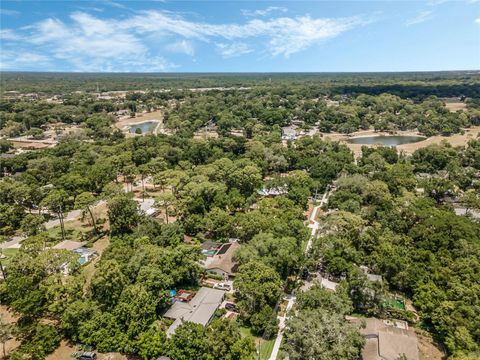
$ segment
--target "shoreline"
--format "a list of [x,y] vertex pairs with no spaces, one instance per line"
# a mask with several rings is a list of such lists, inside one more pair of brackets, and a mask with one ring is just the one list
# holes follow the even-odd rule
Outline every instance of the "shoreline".
[[450,136],[436,135],[428,137],[418,132],[413,130],[397,131],[393,133],[383,131],[367,130],[356,131],[350,134],[345,134],[336,132],[328,133],[319,132],[318,134],[323,138],[343,143],[349,147],[354,153],[356,157],[361,155],[361,146],[376,147],[380,145],[375,144],[353,144],[347,141],[350,139],[363,137],[384,136],[420,136],[425,138],[420,141],[412,143],[399,145],[395,147],[398,152],[403,152],[407,154],[411,154],[421,148],[434,144],[440,144],[443,140],[449,143],[453,146],[465,146],[469,140],[477,138],[480,134],[480,126],[473,126],[469,128],[465,128],[463,134],[458,133]]

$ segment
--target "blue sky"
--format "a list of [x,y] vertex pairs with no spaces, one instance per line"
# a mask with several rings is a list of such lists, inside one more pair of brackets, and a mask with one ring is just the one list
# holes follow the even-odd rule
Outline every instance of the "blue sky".
[[283,72],[385,71],[455,70],[480,69],[480,0],[453,1],[437,0],[415,1],[131,1],[25,1],[1,0],[0,23],[0,70],[118,72]]

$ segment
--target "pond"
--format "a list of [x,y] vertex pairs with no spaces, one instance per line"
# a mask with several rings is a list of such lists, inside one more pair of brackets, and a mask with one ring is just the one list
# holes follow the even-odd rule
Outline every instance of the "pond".
[[140,129],[142,135],[143,134],[152,132],[154,130],[158,123],[157,121],[146,121],[146,122],[135,124],[129,125],[129,127],[128,131],[131,133],[138,133],[136,129]]
[[408,136],[397,136],[391,135],[393,136],[373,136],[357,137],[349,139],[348,142],[354,144],[371,145],[376,144],[390,147],[394,147],[398,145],[413,143],[421,141],[426,139],[425,137],[421,136],[412,135]]

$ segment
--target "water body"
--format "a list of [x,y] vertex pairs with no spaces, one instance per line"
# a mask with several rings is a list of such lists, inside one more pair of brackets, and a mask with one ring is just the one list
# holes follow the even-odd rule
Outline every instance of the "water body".
[[157,121],[146,121],[146,122],[135,124],[130,125],[129,130],[127,130],[131,133],[136,133],[139,128],[142,134],[150,133],[154,130],[158,123]]
[[367,145],[381,145],[390,147],[394,147],[399,145],[413,143],[421,141],[426,139],[425,137],[412,135],[413,136],[399,136],[393,135],[391,136],[371,136],[359,137],[348,139],[348,143]]

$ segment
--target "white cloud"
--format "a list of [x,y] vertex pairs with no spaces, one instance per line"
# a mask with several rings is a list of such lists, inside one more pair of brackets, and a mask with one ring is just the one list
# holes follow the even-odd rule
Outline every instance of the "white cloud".
[[213,24],[189,21],[179,16],[157,11],[149,11],[122,22],[120,26],[127,29],[135,29],[141,33],[155,32],[161,35],[172,34],[186,38],[207,41],[211,38],[230,40],[235,40],[253,38],[263,38],[263,44],[272,55],[281,55],[288,56],[304,49],[320,41],[333,38],[350,29],[368,23],[368,22],[359,17],[339,18],[335,19],[325,18],[313,18],[309,16],[293,17],[282,17],[265,20],[261,19],[253,19],[243,24]]
[[406,26],[416,25],[417,24],[422,23],[432,18],[433,11],[427,10],[419,12],[414,18],[408,19],[405,23]]
[[15,16],[20,14],[21,13],[15,10],[4,9],[0,8],[0,15],[2,15]]
[[75,12],[70,15],[70,21],[66,22],[55,18],[50,18],[19,29],[17,34],[9,30],[1,31],[4,38],[23,40],[19,45],[29,45],[34,49],[51,57],[71,64],[78,71],[125,71],[131,69],[138,71],[164,71],[176,67],[162,56],[161,49],[194,56],[193,40],[204,42],[213,46],[225,58],[242,55],[256,50],[275,56],[282,55],[286,57],[326,40],[332,39],[345,32],[370,22],[360,17],[336,18],[313,18],[309,16],[252,19],[242,23],[214,23],[191,21],[176,13],[151,10],[138,12],[127,18],[100,18],[84,12]]
[[224,59],[225,58],[230,58],[240,56],[249,53],[253,52],[254,50],[244,43],[233,43],[229,44],[225,43],[217,43],[216,45],[217,49]]
[[480,17],[479,17],[475,19],[474,22],[480,24]]
[[431,6],[435,6],[440,5],[444,3],[451,1],[449,0],[429,0],[427,4]]
[[22,39],[22,37],[18,34],[13,31],[14,30],[8,29],[1,29],[0,32],[0,39],[4,41],[14,41]]
[[151,54],[147,46],[133,33],[121,28],[117,20],[102,20],[82,12],[75,12],[70,16],[72,23],[68,25],[57,19],[47,19],[31,26],[31,35],[27,40],[32,43],[38,45],[52,54],[55,58],[68,61],[79,71],[128,71],[132,69],[136,71],[165,71],[175,66],[162,57]]
[[195,52],[193,46],[191,42],[186,40],[181,40],[175,42],[168,45],[167,45],[166,49],[171,52],[176,53],[187,54],[185,55],[193,56]]
[[250,10],[241,10],[241,12],[244,16],[251,17],[267,16],[268,15],[275,12],[279,12],[284,13],[288,11],[288,9],[284,7],[271,6],[264,9]]
[[0,70],[8,70],[21,69],[30,70],[32,65],[37,65],[46,66],[50,64],[48,57],[44,55],[36,53],[25,51],[18,51],[2,50],[0,53]]

